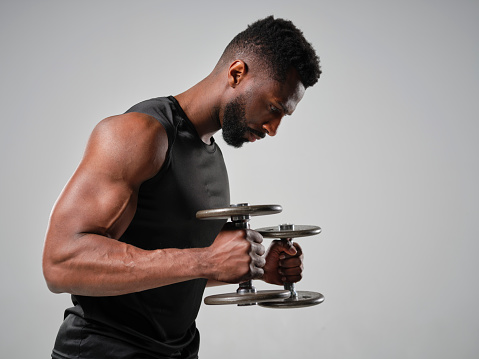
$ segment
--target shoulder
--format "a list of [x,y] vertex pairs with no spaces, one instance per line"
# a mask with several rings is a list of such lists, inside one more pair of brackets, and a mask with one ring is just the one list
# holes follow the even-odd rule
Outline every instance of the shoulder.
[[168,144],[166,131],[162,124],[150,115],[132,112],[120,115],[109,117],[99,122],[91,134],[93,138],[99,137],[103,141],[107,141],[109,145],[115,148],[121,147],[125,150],[130,150],[135,151],[135,148],[142,149],[160,149]]
[[[153,117],[147,114],[135,112],[127,113],[106,118],[98,123],[92,133],[92,135],[105,136],[112,136],[117,140],[138,142],[141,140],[150,142],[152,141],[166,139],[166,132],[162,124]],[[139,136],[138,140],[134,139]]]
[[129,177],[134,177],[143,180],[150,178],[156,174],[162,166],[165,159],[168,148],[168,138],[165,128],[154,118],[146,114],[133,112],[125,114],[109,117],[99,122],[93,130],[89,140],[85,154],[85,159],[91,159],[95,162],[114,167],[119,167],[124,176]]

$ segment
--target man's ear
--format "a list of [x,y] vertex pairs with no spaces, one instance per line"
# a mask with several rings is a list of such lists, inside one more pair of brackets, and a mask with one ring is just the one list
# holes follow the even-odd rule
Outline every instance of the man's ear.
[[241,60],[236,60],[231,63],[231,64],[228,71],[228,82],[231,87],[234,88],[239,85],[244,78],[248,71],[247,66],[245,62]]

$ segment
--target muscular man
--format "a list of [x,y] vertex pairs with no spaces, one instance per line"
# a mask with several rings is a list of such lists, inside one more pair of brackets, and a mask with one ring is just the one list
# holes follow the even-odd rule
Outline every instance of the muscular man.
[[237,283],[256,278],[278,285],[300,280],[302,269],[301,247],[285,247],[278,241],[273,242],[266,254],[260,234],[253,231],[228,227],[223,221],[200,221],[194,217],[198,210],[228,206],[230,202],[227,174],[221,152],[212,136],[221,128],[226,142],[235,147],[276,134],[283,116],[292,114],[307,88],[317,82],[321,72],[315,51],[291,22],[269,17],[252,24],[230,42],[210,75],[190,89],[174,97],[152,99],[133,106],[127,113],[102,120],[93,130],[82,161],[60,196],[52,212],[46,236],[43,261],[44,274],[50,291],[71,293],[74,307],[67,309],[52,354],[52,358],[198,358],[199,336],[195,323],[205,286],[223,283]]

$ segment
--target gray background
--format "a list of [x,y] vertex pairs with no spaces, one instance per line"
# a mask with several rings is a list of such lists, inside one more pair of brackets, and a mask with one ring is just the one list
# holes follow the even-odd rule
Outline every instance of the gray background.
[[[270,14],[293,20],[321,55],[324,75],[316,87],[309,89],[294,115],[284,120],[278,135],[237,150],[226,147],[218,133],[230,174],[233,202],[278,203],[284,206],[283,214],[254,219],[253,227],[289,222],[321,225],[323,234],[302,240],[305,256],[305,276],[298,289],[322,291],[327,299],[322,305],[305,309],[282,311],[261,308],[203,307],[197,320],[202,337],[201,358],[244,358],[247,344],[250,358],[477,358],[479,354],[478,286],[477,282],[479,245],[476,225],[479,212],[478,129],[479,95],[479,5],[478,1],[253,1],[231,2],[141,1],[2,1],[0,6],[1,158],[0,214],[1,268],[0,350],[2,358],[48,358],[69,295],[52,295],[45,286],[41,271],[41,254],[48,217],[57,196],[79,162],[90,131],[101,118],[120,113],[143,99],[182,92],[209,73],[229,40],[251,22]],[[207,295],[235,288],[207,289]]]

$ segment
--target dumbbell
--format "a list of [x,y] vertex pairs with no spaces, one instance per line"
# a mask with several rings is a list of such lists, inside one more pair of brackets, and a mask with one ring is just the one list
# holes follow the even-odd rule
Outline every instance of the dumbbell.
[[[281,300],[265,301],[259,304],[260,306],[274,308],[294,308],[314,306],[323,302],[325,297],[320,293],[309,291],[296,291],[294,283],[284,283],[284,288],[290,292],[289,297]],[[315,235],[321,233],[321,228],[316,226],[304,225],[283,224],[278,226],[260,228],[255,230],[258,232],[265,238],[275,238],[280,239],[288,245],[292,243],[293,238],[309,236]]]
[[[197,212],[195,216],[199,219],[230,219],[236,228],[249,229],[250,227],[249,221],[252,216],[269,215],[279,213],[283,210],[280,205],[250,205],[247,203],[241,203],[239,204],[234,204],[229,207],[203,210]],[[251,280],[239,284],[239,287],[235,293],[228,293],[209,296],[204,299],[204,303],[210,305],[236,304],[241,306],[254,305],[261,302],[287,298],[291,295],[289,290],[271,290],[257,291],[253,285]]]

